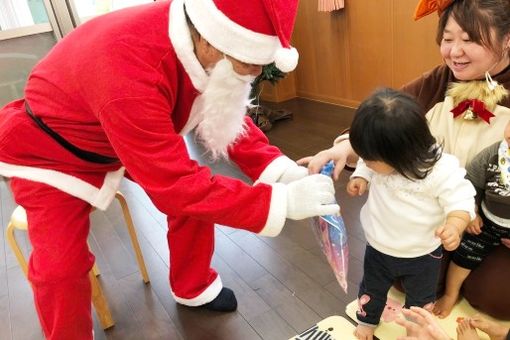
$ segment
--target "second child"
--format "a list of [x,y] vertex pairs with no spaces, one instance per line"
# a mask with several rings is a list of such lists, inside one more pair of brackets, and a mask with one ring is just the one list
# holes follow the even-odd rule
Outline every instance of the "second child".
[[467,228],[459,247],[454,253],[447,272],[445,294],[439,299],[434,308],[433,312],[441,318],[447,317],[457,301],[463,283],[471,271],[477,267],[487,256],[501,244],[510,247],[510,120],[506,125],[503,138],[500,142],[495,143],[481,151],[466,167],[467,171],[467,177],[476,189],[477,216]]

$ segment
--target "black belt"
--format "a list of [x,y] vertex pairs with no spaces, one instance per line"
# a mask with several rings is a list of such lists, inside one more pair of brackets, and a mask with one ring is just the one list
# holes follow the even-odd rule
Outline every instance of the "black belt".
[[38,117],[33,113],[29,106],[25,100],[25,107],[28,114],[33,121],[43,130],[59,144],[79,158],[83,160],[95,163],[103,164],[107,164],[114,163],[119,161],[118,159],[102,155],[92,152],[81,149],[70,143],[57,133],[48,126]]

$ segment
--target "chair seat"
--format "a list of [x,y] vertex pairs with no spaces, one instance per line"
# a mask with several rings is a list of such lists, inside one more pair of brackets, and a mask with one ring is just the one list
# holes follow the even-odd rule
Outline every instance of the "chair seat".
[[11,216],[11,222],[14,226],[16,229],[23,230],[27,230],[28,227],[27,218],[26,212],[24,208],[20,206],[17,206],[13,212]]

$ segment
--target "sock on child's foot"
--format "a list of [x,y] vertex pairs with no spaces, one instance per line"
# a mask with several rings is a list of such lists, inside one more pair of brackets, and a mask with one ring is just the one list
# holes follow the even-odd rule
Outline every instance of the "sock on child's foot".
[[237,310],[237,301],[233,291],[229,288],[223,287],[222,289],[216,298],[210,302],[201,306],[199,306],[210,310],[224,312],[229,312]]

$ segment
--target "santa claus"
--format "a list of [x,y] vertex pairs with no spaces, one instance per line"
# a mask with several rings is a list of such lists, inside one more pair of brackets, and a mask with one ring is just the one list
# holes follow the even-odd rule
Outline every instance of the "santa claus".
[[[145,190],[157,208],[168,216],[168,242],[170,249],[170,287],[175,300],[184,305],[222,311],[235,311],[237,304],[233,291],[223,286],[220,277],[209,265],[214,249],[214,224],[218,223],[268,236],[278,236],[287,218],[300,219],[316,215],[338,213],[339,207],[334,204],[334,189],[331,179],[321,175],[306,176],[308,171],[280,153],[245,115],[251,80],[260,73],[263,65],[273,62],[284,72],[292,71],[297,63],[297,52],[288,44],[296,15],[297,0],[175,0],[157,2],[111,13],[83,24],[59,42],[33,69],[26,86],[25,97],[9,104],[0,111],[0,175],[8,177],[16,202],[26,209],[33,250],[29,264],[29,276],[39,317],[46,337],[52,339],[88,339],[92,338],[91,289],[87,274],[95,261],[88,248],[89,216],[92,206],[104,210],[113,198],[122,177],[126,175]],[[228,158],[257,184],[250,185],[235,179],[211,174],[210,170],[190,159],[183,138],[188,132],[195,132],[198,141],[204,144],[213,159]]]

